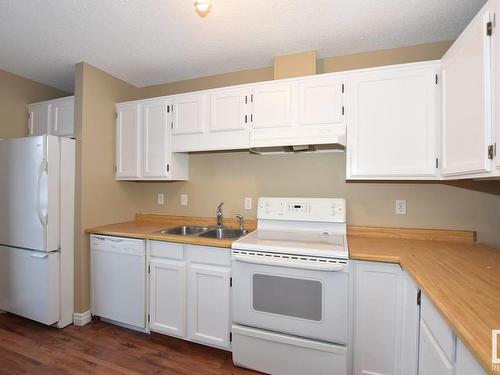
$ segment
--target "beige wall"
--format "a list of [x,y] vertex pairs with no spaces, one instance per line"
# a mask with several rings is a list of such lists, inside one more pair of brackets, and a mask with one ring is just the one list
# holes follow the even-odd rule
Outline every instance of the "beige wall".
[[76,230],[75,276],[75,308],[78,313],[89,309],[89,255],[88,236],[83,233],[85,228],[108,223],[129,220],[140,209],[137,205],[142,192],[137,189],[138,185],[130,182],[117,183],[114,178],[115,173],[114,169],[115,161],[114,152],[115,140],[115,103],[130,100],[136,99],[138,92],[137,88],[106,73],[88,64],[81,63],[76,66],[75,83],[75,102],[77,137]]
[[8,138],[21,137],[27,135],[28,116],[27,111],[27,105],[31,103],[53,99],[70,95],[69,93],[54,88],[8,72],[0,70],[0,138]]
[[[218,201],[225,201],[224,211],[228,218],[240,213],[249,218],[255,218],[256,210],[244,211],[243,197],[252,197],[255,203],[259,196],[342,196],[348,198],[348,219],[351,224],[387,226],[466,229],[477,230],[481,241],[500,247],[500,196],[432,183],[345,183],[345,157],[344,153],[328,154],[309,154],[286,156],[255,156],[244,152],[195,154],[190,155],[190,180],[186,182],[148,183],[115,182],[114,177],[114,148],[115,102],[273,79],[273,67],[230,73],[138,89],[87,64],[77,64],[75,87],[77,125],[81,132],[78,137],[78,149],[81,168],[78,174],[77,210],[79,215],[77,227],[76,286],[76,312],[83,312],[89,309],[89,260],[88,237],[83,232],[84,228],[107,223],[130,220],[136,211],[188,215],[213,215]],[[428,45],[324,59],[318,62],[320,72],[440,58],[451,43],[446,42]],[[407,216],[394,215],[395,199],[407,199]],[[156,193],[165,193],[166,205],[161,207],[156,204]],[[189,206],[180,207],[180,196],[183,192],[189,194]]]

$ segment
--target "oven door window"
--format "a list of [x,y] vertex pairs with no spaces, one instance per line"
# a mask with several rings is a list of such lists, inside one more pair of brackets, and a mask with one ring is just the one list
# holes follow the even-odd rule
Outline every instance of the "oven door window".
[[322,283],[316,280],[312,280],[256,273],[253,275],[252,282],[253,309],[257,311],[291,317],[304,319],[312,321],[321,321],[323,309],[323,288]]

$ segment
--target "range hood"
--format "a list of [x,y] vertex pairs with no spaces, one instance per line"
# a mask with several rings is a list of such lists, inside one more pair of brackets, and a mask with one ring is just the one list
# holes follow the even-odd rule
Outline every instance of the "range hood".
[[345,151],[346,139],[346,128],[344,124],[336,124],[338,125],[305,126],[279,129],[255,129],[250,132],[250,153],[261,155],[272,154],[286,154],[316,152],[334,152]]

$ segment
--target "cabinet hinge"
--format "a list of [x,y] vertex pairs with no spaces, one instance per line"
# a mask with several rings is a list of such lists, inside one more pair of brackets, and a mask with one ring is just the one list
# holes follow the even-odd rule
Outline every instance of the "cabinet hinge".
[[417,305],[420,306],[421,304],[421,291],[420,289],[417,293]]
[[250,122],[253,122],[253,114],[251,114],[250,117]]
[[166,169],[168,173],[169,171],[169,164],[167,164]]
[[437,169],[439,166],[439,160],[437,157],[435,160],[435,168]]
[[150,321],[150,314],[148,314],[147,319],[149,323]]
[[117,166],[115,164],[115,174],[117,171]]
[[343,105],[342,107],[342,111],[341,112],[343,116],[345,112],[345,109]]
[[170,111],[170,107],[171,106],[167,105],[167,113],[171,112]]
[[438,74],[435,74],[435,84],[437,85],[439,81],[438,76]]
[[341,87],[341,92],[344,93],[344,84],[342,84]]
[[232,277],[230,277],[229,284],[230,282],[230,287],[234,286],[233,285]]
[[252,104],[253,102],[253,94],[252,93],[250,97],[251,99],[250,100]]
[[493,28],[493,23],[494,22],[490,21],[488,23],[487,21],[486,28],[486,35],[488,36],[492,36]]
[[248,121],[248,115],[246,115],[245,114],[244,119],[245,125]]
[[232,332],[230,332],[229,335],[229,341],[232,342]]
[[117,112],[115,112],[115,118],[119,117],[118,116]]
[[148,274],[150,274],[150,265],[148,265]]
[[494,157],[495,152],[495,148],[493,144],[488,146],[488,159],[492,160]]
[[173,122],[170,124],[171,128],[172,130],[173,128]]
[[245,95],[245,104],[249,103],[248,102],[248,97],[249,96]]

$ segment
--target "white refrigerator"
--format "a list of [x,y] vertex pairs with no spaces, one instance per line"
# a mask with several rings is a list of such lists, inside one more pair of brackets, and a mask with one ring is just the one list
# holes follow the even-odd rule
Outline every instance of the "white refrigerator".
[[0,310],[10,312],[49,325],[55,325],[61,328],[72,323],[74,308],[74,202],[75,180],[75,140],[44,135],[38,136],[0,140]]

